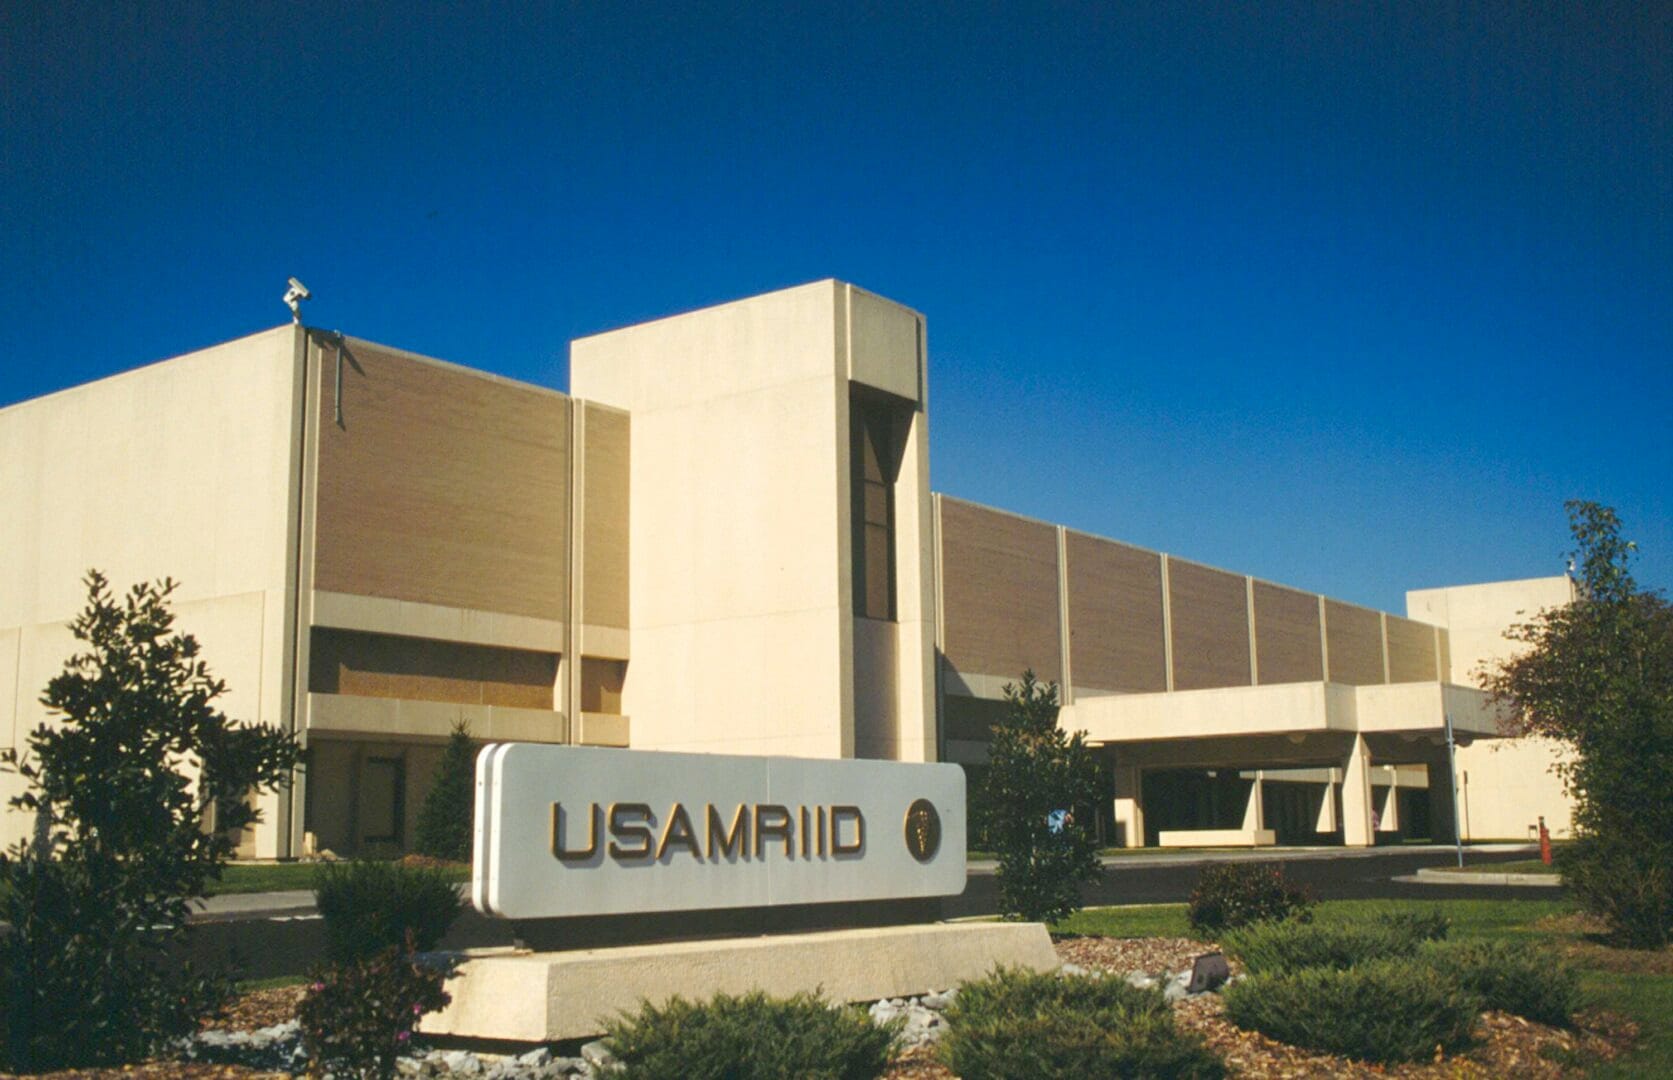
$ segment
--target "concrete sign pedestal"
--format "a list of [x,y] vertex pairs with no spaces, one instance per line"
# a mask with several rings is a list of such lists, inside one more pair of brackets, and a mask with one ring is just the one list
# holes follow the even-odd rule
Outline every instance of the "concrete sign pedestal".
[[599,1035],[607,1020],[648,1000],[658,1004],[675,995],[697,1000],[719,992],[737,995],[758,989],[774,996],[820,991],[831,1001],[858,1002],[943,990],[987,974],[998,964],[1045,972],[1059,965],[1043,924],[994,922],[915,925],[538,953],[503,950],[470,954],[447,985],[453,1003],[423,1019],[419,1030],[431,1035],[530,1043],[543,1043]]

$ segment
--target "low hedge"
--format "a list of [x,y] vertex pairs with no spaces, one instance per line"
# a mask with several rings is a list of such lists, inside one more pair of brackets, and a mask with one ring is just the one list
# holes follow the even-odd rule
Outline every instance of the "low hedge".
[[1468,1043],[1482,1000],[1451,979],[1437,977],[1433,966],[1412,958],[1365,961],[1349,968],[1318,967],[1252,976],[1229,987],[1223,996],[1228,1017],[1235,1025],[1292,1045],[1375,1062],[1410,1061],[1431,1058],[1438,1048],[1452,1051]]
[[1539,951],[1529,951],[1505,940],[1456,943],[1433,943],[1423,948],[1418,957],[1438,972],[1481,998],[1486,1008],[1511,1013],[1533,1021],[1559,1027],[1568,1027],[1579,1004],[1581,994],[1578,973],[1561,959]]
[[1214,935],[1258,922],[1295,918],[1306,922],[1315,901],[1306,887],[1288,884],[1279,865],[1256,865],[1235,862],[1210,864],[1201,870],[1188,902],[1187,921],[1193,929]]
[[1250,974],[1292,972],[1310,968],[1345,969],[1369,961],[1413,956],[1422,944],[1446,933],[1445,919],[1418,915],[1387,916],[1370,922],[1348,923],[1301,923],[1293,921],[1259,923],[1228,933],[1223,942],[1226,950],[1241,959]]
[[1197,1035],[1181,1031],[1159,990],[1138,990],[1121,980],[1044,975],[1013,969],[1000,969],[984,979],[965,984],[946,1013],[947,1031],[938,1047],[941,1060],[964,1080],[1076,1080],[1089,1077],[1140,1077],[1158,1080],[1216,1080],[1226,1074],[1224,1066]]
[[458,891],[443,870],[393,862],[357,861],[322,864],[315,878],[316,906],[325,923],[328,958],[335,963],[351,963],[367,959],[387,949],[403,947],[427,952],[437,946],[462,909]]
[[676,996],[660,1006],[644,1002],[637,1012],[621,1016],[608,1026],[607,1043],[618,1063],[602,1075],[621,1080],[775,1080],[791,1076],[811,1080],[873,1080],[890,1065],[894,1041],[904,1021],[876,1026],[861,1008],[833,1008],[818,995],[802,993],[783,1000],[754,991],[738,998],[723,993],[699,1003]]

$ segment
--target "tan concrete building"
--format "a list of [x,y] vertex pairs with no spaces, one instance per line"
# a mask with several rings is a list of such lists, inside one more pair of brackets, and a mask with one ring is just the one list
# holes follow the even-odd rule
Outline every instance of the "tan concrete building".
[[[1002,685],[1028,667],[1063,686],[1065,725],[1086,730],[1109,760],[1108,830],[1128,843],[1374,841],[1376,833],[1451,828],[1440,733],[1448,712],[1464,740],[1492,741],[1493,716],[1454,658],[1489,659],[1498,606],[1560,602],[1550,582],[1413,593],[1404,619],[930,493],[925,321],[919,314],[847,284],[827,280],[580,340],[572,346],[572,396],[301,325],[283,327],[0,410],[0,547],[12,572],[0,583],[0,736],[19,746],[44,715],[36,700],[73,645],[64,624],[82,604],[81,574],[96,565],[118,584],[171,575],[181,621],[231,688],[229,713],[294,731],[307,748],[306,766],[245,843],[249,855],[293,858],[312,846],[368,854],[404,849],[446,734],[464,720],[478,738],[742,753],[960,761],[979,769]],[[1512,784],[1526,769],[1478,766],[1464,797],[1472,835],[1516,835],[1549,793]],[[0,820],[6,841],[29,827],[9,810]],[[0,774],[0,796],[16,793],[16,777]]]

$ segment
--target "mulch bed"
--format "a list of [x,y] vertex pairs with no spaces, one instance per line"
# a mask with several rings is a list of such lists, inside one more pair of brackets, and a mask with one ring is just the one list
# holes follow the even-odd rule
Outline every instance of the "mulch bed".
[[[1221,998],[1211,994],[1181,1002],[1174,1011],[1182,1027],[1198,1032],[1227,1062],[1232,1076],[1259,1080],[1324,1080],[1328,1078],[1406,1078],[1410,1080],[1470,1080],[1503,1077],[1549,1080],[1581,1074],[1585,1063],[1611,1059],[1632,1045],[1638,1034],[1635,1023],[1607,1013],[1582,1013],[1573,1031],[1554,1029],[1503,1013],[1486,1012],[1478,1025],[1476,1044],[1466,1053],[1428,1062],[1378,1066],[1296,1048],[1235,1027],[1225,1017]],[[1215,949],[1214,944],[1183,938],[1125,939],[1075,936],[1055,942],[1059,959],[1086,969],[1113,972],[1183,970],[1196,955]],[[164,1080],[264,1080],[288,1074],[261,1072],[237,1066],[160,1061],[125,1067],[40,1074],[35,1080]],[[303,989],[301,985],[252,991],[238,998],[215,1026],[237,1030],[253,1030],[291,1020]],[[956,1080],[955,1075],[937,1061],[932,1048],[906,1052],[885,1075],[885,1080]],[[1673,963],[1673,953],[1643,954],[1658,963]]]
[[[1573,1031],[1554,1029],[1503,1013],[1486,1012],[1478,1023],[1476,1044],[1466,1053],[1419,1063],[1375,1065],[1297,1048],[1237,1028],[1226,1019],[1219,995],[1207,994],[1179,1003],[1174,1012],[1181,1027],[1199,1033],[1227,1062],[1231,1076],[1259,1080],[1326,1080],[1330,1078],[1405,1078],[1409,1080],[1471,1080],[1506,1077],[1552,1080],[1583,1074],[1586,1063],[1610,1059],[1631,1046],[1637,1035],[1636,1024],[1607,1013],[1581,1014]],[[1178,971],[1187,968],[1194,957],[1217,948],[1211,943],[1181,938],[1127,939],[1071,936],[1054,942],[1061,961],[1121,975],[1131,971]],[[917,1050],[903,1056],[885,1076],[887,1080],[955,1080],[955,1074],[936,1061],[933,1050]]]

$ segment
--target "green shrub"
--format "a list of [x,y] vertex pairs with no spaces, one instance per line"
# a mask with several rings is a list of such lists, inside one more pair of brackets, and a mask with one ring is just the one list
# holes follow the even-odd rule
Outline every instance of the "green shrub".
[[361,861],[321,866],[315,881],[316,905],[325,922],[328,958],[337,964],[367,959],[383,950],[404,944],[410,935],[413,946],[420,951],[432,950],[445,934],[460,911],[460,900],[455,887],[439,869],[409,866],[394,862]]
[[1586,833],[1557,851],[1555,861],[1564,881],[1582,908],[1603,918],[1621,943],[1638,948],[1661,948],[1673,939],[1673,839],[1647,843],[1643,838]]
[[470,736],[468,722],[461,721],[453,728],[448,744],[436,769],[431,787],[420,808],[414,835],[414,848],[417,853],[437,859],[465,862],[471,858],[473,845],[476,743]]
[[1294,918],[1304,922],[1311,917],[1312,896],[1306,888],[1289,884],[1284,880],[1281,868],[1275,865],[1263,866],[1244,863],[1219,863],[1204,866],[1189,899],[1187,920],[1194,929],[1213,934],[1259,922]]
[[1413,956],[1424,939],[1421,926],[1408,921],[1389,921],[1350,923],[1324,923],[1271,922],[1254,924],[1226,935],[1223,942],[1227,951],[1240,958],[1250,974],[1288,973],[1310,968],[1345,969],[1369,961]]
[[1006,917],[1045,922],[1059,921],[1081,908],[1081,887],[1097,880],[1101,872],[1092,808],[1102,799],[1099,765],[1082,732],[1071,734],[1058,725],[1059,705],[1057,683],[1039,683],[1031,669],[1023,672],[1020,683],[1003,685],[1007,707],[991,728],[987,762],[970,802],[979,832],[994,848],[1000,913]]
[[337,966],[318,973],[296,1010],[304,1048],[311,1062],[310,1075],[385,1079],[394,1075],[398,1056],[406,1048],[421,1017],[450,1003],[450,995],[443,989],[446,972],[414,963],[409,946],[387,948],[373,956]]
[[938,1048],[941,1060],[964,1080],[1077,1080],[1084,1077],[1180,1078],[1209,1080],[1224,1076],[1224,1066],[1196,1035],[1180,1031],[1160,991],[1136,989],[1119,979],[1069,978],[1002,969],[983,979],[964,985],[946,1014],[947,1031]]
[[1421,960],[1481,998],[1486,1008],[1511,1013],[1536,1022],[1562,1027],[1568,1026],[1579,1003],[1580,993],[1578,972],[1556,957],[1503,941],[1477,941],[1460,943],[1430,943],[1419,954]]
[[1409,941],[1419,943],[1445,940],[1450,930],[1450,920],[1440,908],[1433,908],[1428,910],[1387,912],[1376,915],[1376,922]]
[[1228,1018],[1238,1026],[1295,1046],[1378,1062],[1410,1061],[1430,1058],[1438,1047],[1453,1051],[1467,1042],[1480,1008],[1480,999],[1449,979],[1436,978],[1433,967],[1413,959],[1371,961],[1345,970],[1317,968],[1254,976],[1231,985],[1223,995]]
[[54,721],[37,725],[20,746],[0,750],[0,771],[15,773],[24,788],[6,804],[36,820],[35,834],[0,853],[0,919],[11,927],[0,939],[0,1013],[5,1015],[0,1070],[34,1071],[133,1062],[192,1029],[231,994],[228,980],[204,978],[177,958],[190,950],[190,901],[202,897],[234,850],[234,835],[257,820],[250,794],[274,789],[290,778],[298,753],[293,737],[268,725],[236,723],[217,706],[228,687],[212,675],[193,636],[174,632],[173,581],[137,585],[117,597],[101,574],[92,570],[87,576],[87,605],[69,626],[79,648],[39,698]]
[[880,1028],[859,1008],[834,1009],[818,995],[802,993],[782,1000],[756,991],[737,998],[721,993],[704,1002],[692,1002],[677,996],[659,1006],[644,1001],[636,1013],[625,1014],[609,1024],[606,1040],[619,1065],[604,1075],[624,1080],[777,1080],[788,1076],[813,1080],[869,1080],[880,1075],[890,1064],[892,1047],[903,1021]]
[[83,855],[56,861],[26,857],[0,865],[0,920],[10,925],[0,932],[0,1071],[31,1072],[75,1067],[110,1066],[143,1059],[164,1041],[195,1031],[201,1017],[215,1013],[232,994],[230,980],[203,977],[171,953],[181,938],[177,929],[155,926],[155,899],[136,895],[132,870],[110,859]]

